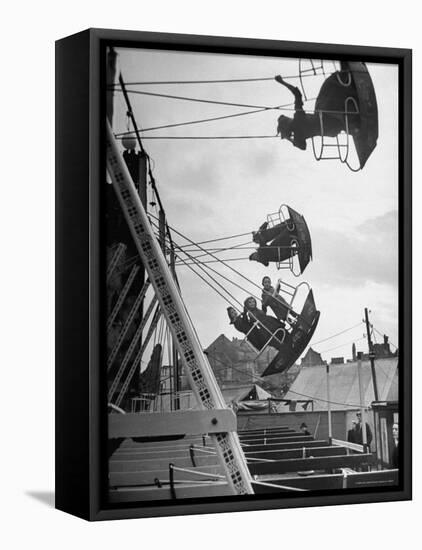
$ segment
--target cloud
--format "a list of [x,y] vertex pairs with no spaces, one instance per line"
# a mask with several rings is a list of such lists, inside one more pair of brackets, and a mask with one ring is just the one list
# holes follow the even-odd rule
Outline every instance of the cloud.
[[368,219],[351,231],[331,230],[317,227],[312,233],[314,255],[313,274],[313,279],[320,279],[325,285],[351,286],[355,287],[370,282],[397,286],[398,280],[398,211],[391,211],[383,215]]

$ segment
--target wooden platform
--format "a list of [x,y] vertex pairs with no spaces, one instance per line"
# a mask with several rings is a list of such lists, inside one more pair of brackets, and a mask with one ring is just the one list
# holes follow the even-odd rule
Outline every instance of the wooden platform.
[[[257,428],[239,431],[239,437],[251,475],[255,480],[253,487],[257,494],[275,492],[283,493],[300,490],[328,490],[355,487],[390,486],[398,484],[398,471],[370,471],[374,464],[374,455],[346,448],[347,444],[330,444],[324,440],[317,440],[285,426],[274,426],[270,428]],[[230,493],[209,435],[182,435],[174,440],[138,442],[127,437],[109,460],[109,488],[110,502],[132,502],[136,501],[224,496]],[[115,424],[115,434],[122,435],[122,424]],[[209,424],[210,417],[204,416],[203,422]],[[128,422],[133,432],[133,419]],[[230,423],[230,416],[223,420]]]
[[[287,476],[278,478],[274,476],[264,476],[257,479],[270,484],[281,486],[280,491],[285,492],[290,492],[286,487],[306,489],[307,490],[337,490],[355,488],[385,486],[392,487],[398,485],[398,470],[380,470],[382,471],[360,472],[350,473],[346,475],[342,474],[323,474],[308,476]],[[256,484],[254,487],[256,494],[270,493],[278,492],[278,489],[269,486]]]

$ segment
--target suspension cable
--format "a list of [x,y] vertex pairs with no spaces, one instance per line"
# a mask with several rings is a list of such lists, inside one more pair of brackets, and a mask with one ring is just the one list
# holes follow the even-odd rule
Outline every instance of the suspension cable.
[[[169,140],[219,140],[242,139],[278,139],[277,135],[272,134],[270,135],[238,135],[220,136],[216,135],[212,136],[143,136],[142,139],[145,140],[158,140],[162,139]],[[116,139],[122,139],[121,137]]]
[[[287,104],[277,105],[271,106],[232,102],[209,99],[205,99],[187,96],[181,96],[154,92],[150,92],[138,90],[126,90],[127,93],[139,95],[144,95],[154,97],[159,97],[169,99],[202,103],[236,107],[260,110],[278,110],[295,112],[294,102],[290,102]],[[320,112],[326,113],[345,114],[345,111],[321,110]],[[124,93],[122,89],[117,88],[115,91]],[[313,114],[313,110],[308,112]]]
[[[247,294],[252,295],[255,299],[259,300],[259,298],[249,292],[243,287],[238,284],[213,268],[207,265],[207,269],[218,275],[228,282],[232,284]],[[182,252],[188,256],[189,261],[194,263],[203,271],[218,285],[222,288],[229,294],[230,294],[225,287],[224,287],[209,274],[202,266],[205,262],[198,262],[195,257],[191,255],[183,250]],[[180,261],[181,261],[190,268],[191,264],[184,260],[180,255],[176,254]],[[180,249],[179,245],[176,243],[174,243],[176,248]],[[232,298],[240,304],[240,302],[231,295]],[[218,261],[222,261],[218,259]]]
[[[200,255],[194,257],[197,259],[204,256],[207,256],[210,251],[212,252],[219,253],[225,251],[239,249],[245,250],[252,249],[256,249],[256,247],[250,246],[243,248],[241,247],[244,247],[250,243],[250,241],[246,241],[248,242],[239,243],[241,244],[230,246],[232,247],[212,248],[206,249],[206,252]],[[188,252],[194,253],[199,251],[196,249],[192,249],[194,250],[188,250]]]
[[[249,259],[249,257],[245,256],[247,257],[231,258],[225,258],[224,261],[227,262],[240,261],[244,261]],[[205,265],[205,264],[218,263],[221,261],[219,260],[206,260],[200,262]],[[180,263],[176,264],[180,266]]]
[[[212,253],[208,253],[210,256],[217,260],[224,265],[234,272],[239,276],[260,290],[261,290],[261,287],[257,284],[249,279],[239,271],[227,264],[222,260],[216,256]],[[192,245],[196,246],[201,250],[206,253],[206,250],[190,239],[177,230],[173,227],[169,226],[171,230],[186,240]]]
[[[231,106],[254,109],[271,110],[278,109],[278,106],[270,107],[271,106],[248,104],[229,102],[214,100],[197,98],[185,96],[181,96],[169,94],[160,93],[137,90],[127,90],[128,93],[139,95],[144,95],[154,97],[159,97],[169,99],[173,99],[177,100],[195,102],[218,105]],[[117,88],[115,91],[121,92],[122,90]]]
[[[195,264],[195,262],[188,264],[187,264],[185,260],[181,259],[182,262],[190,268],[192,272],[196,274],[199,277],[218,294],[228,303],[233,307],[235,307],[226,297],[207,280],[191,266],[195,265],[200,268],[200,264]],[[233,297],[233,300],[236,302],[241,306],[241,304],[237,299]],[[230,295],[226,289],[220,285],[224,290],[228,294]]]
[[[240,117],[258,113],[270,110],[266,108],[261,108],[245,112],[229,114],[216,117],[212,117],[208,118],[182,122],[178,123],[169,124],[146,128],[145,128],[140,131],[144,132],[153,131],[161,129],[173,128],[178,127],[205,123]],[[116,138],[119,138],[123,136],[132,135],[134,131],[129,131],[116,134]]]
[[[241,78],[229,79],[220,79],[198,80],[189,80],[161,81],[147,81],[127,82],[125,86],[155,85],[170,85],[201,84],[224,83],[258,82],[259,81],[275,81],[274,75],[270,77]],[[300,74],[296,75],[291,75],[283,76],[283,80],[290,79],[300,78]],[[308,77],[312,77],[316,75],[311,74],[304,74],[301,78]],[[116,88],[118,85],[113,83],[112,88]]]
[[[143,132],[154,131],[160,129],[179,127],[188,125],[192,125],[223,120],[231,118],[235,118],[244,116],[248,116],[254,114],[261,113],[275,109],[267,107],[261,107],[263,108],[254,109],[249,111],[237,113],[233,113],[226,115],[222,115],[215,117],[211,117],[202,119],[198,119],[190,121],[185,121],[177,123],[168,124],[152,127],[144,128],[139,131]],[[133,135],[135,131],[129,131],[114,134],[116,138],[121,138],[122,136]],[[290,102],[277,106],[277,109],[287,108],[293,106],[295,102]],[[317,98],[311,98],[306,101],[312,101]]]
[[234,238],[245,236],[251,234],[250,230],[249,232],[244,233],[230,236],[207,240],[196,243],[192,241],[192,242],[185,245],[180,245],[180,248],[182,248],[193,245],[197,246],[210,243],[224,240],[228,240]]
[[[176,253],[176,257],[186,265],[199,276],[210,286],[215,290],[227,301],[232,305],[227,298],[225,298],[207,281],[191,267],[192,262],[202,271],[216,284],[225,292],[236,302],[240,305],[242,305],[226,288],[217,281],[207,272],[205,268],[202,267],[201,262],[196,262],[190,254],[183,251],[183,253],[187,255],[191,263],[189,263],[188,264],[186,260]],[[178,244],[174,242],[175,248],[179,249]],[[213,269],[208,267],[208,271]],[[154,222],[152,223],[156,226]]]
[[[238,300],[224,287],[209,274],[202,266],[200,262],[196,262],[197,267],[206,273],[211,280],[221,288],[242,308],[243,304]],[[276,340],[281,343],[268,328],[253,314],[250,310],[248,313],[261,327],[263,329],[267,332]],[[199,274],[194,270],[190,264],[187,264],[189,268],[203,280],[212,288],[227,302],[234,308],[233,304],[218,291],[207,281]],[[246,293],[245,289],[244,289],[229,279],[227,277],[227,280],[236,286],[240,287]],[[216,272],[217,274],[226,279],[221,273]],[[208,267],[207,269],[214,271],[213,269]],[[175,242],[176,249],[178,247]],[[185,260],[181,259],[182,260],[185,264]]]

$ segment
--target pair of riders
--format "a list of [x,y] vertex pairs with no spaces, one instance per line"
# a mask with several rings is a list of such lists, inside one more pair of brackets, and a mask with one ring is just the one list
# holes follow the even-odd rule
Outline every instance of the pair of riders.
[[[295,313],[291,310],[288,304],[279,293],[279,288],[274,289],[271,284],[271,279],[267,276],[262,279],[263,286],[262,297],[262,310],[258,309],[256,300],[252,297],[248,297],[244,302],[244,311],[240,314],[232,307],[227,308],[228,315],[230,319],[230,323],[240,332],[246,335],[248,340],[256,349],[261,350],[264,346],[268,345],[277,349],[281,349],[281,344],[290,338],[291,326],[296,321],[297,317]],[[267,315],[267,308],[270,307],[277,317]]]

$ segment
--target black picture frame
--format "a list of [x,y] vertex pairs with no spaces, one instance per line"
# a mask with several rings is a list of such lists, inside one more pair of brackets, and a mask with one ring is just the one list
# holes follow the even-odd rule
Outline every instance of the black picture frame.
[[[56,42],[56,508],[88,520],[100,520],[314,506],[412,499],[412,472],[411,361],[411,304],[412,296],[411,263],[411,236],[412,86],[412,50],[404,49],[188,35],[100,29],[89,29]],[[101,374],[102,342],[101,270],[104,262],[101,250],[101,208],[99,186],[104,168],[104,149],[101,138],[104,127],[104,100],[101,95],[104,84],[104,49],[111,45],[187,51],[354,60],[397,64],[399,69],[399,313],[400,382],[399,386],[401,409],[400,483],[398,489],[360,490],[338,494],[325,493],[280,498],[276,494],[257,497],[230,497],[168,502],[152,502],[145,505],[107,505],[105,501],[105,447],[106,421],[102,412],[106,404],[101,389],[104,381]]]

